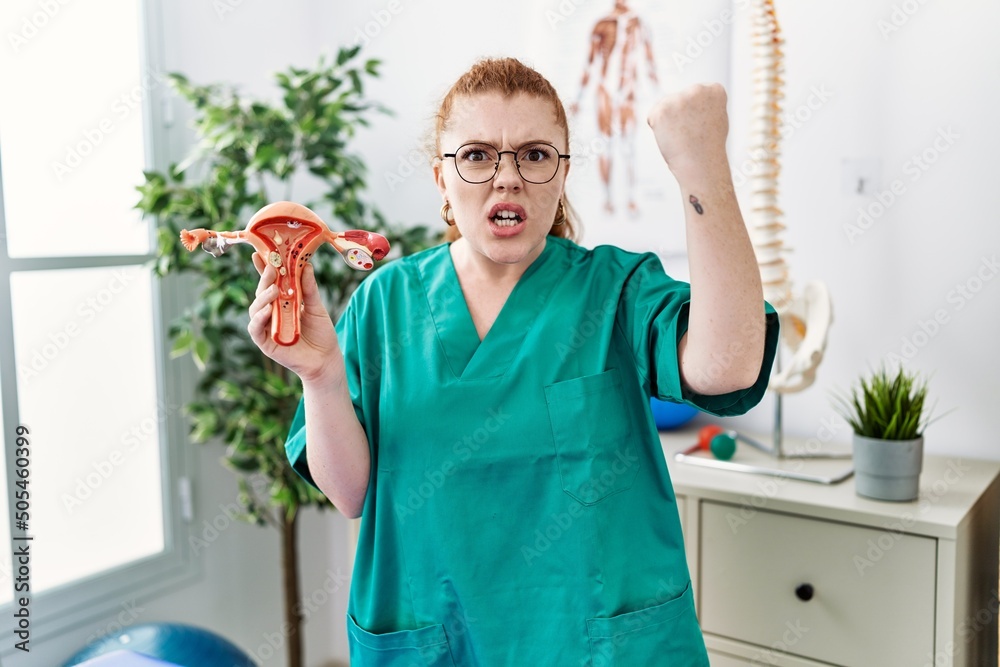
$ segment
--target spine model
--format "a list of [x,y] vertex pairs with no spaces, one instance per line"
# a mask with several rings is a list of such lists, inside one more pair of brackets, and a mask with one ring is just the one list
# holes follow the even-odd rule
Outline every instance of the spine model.
[[788,347],[793,356],[770,377],[769,388],[778,393],[791,393],[804,390],[814,382],[817,369],[824,355],[828,333],[833,317],[829,293],[824,283],[815,280],[807,282],[801,293],[794,293],[785,258],[788,252],[782,238],[785,227],[778,201],[778,178],[781,170],[780,161],[781,118],[784,82],[783,49],[784,41],[776,16],[773,0],[751,0],[753,69],[752,118],[750,137],[751,157],[758,166],[750,180],[751,196],[748,226],[760,271],[764,297],[779,314],[783,344]]
[[782,236],[785,227],[782,221],[783,213],[778,206],[778,178],[780,171],[780,132],[783,91],[783,39],[774,11],[773,0],[755,0],[752,4],[753,97],[750,142],[751,156],[758,166],[750,179],[751,191],[751,206],[749,218],[749,231],[760,268],[764,297],[781,313],[791,300],[791,287]]

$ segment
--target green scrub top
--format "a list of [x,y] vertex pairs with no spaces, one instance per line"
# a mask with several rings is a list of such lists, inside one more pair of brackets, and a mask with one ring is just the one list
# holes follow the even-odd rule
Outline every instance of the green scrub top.
[[[390,263],[359,286],[336,326],[354,407],[371,445],[371,475],[364,504],[346,620],[353,667],[565,665],[569,667],[708,666],[708,659],[695,611],[676,502],[648,397],[687,403],[715,415],[740,415],[758,403],[766,388],[778,337],[778,319],[768,303],[766,356],[756,383],[749,389],[716,396],[696,395],[680,385],[677,344],[686,329],[690,287],[667,276],[654,253],[636,254],[606,245],[588,250],[568,240],[548,236],[543,252],[523,273],[484,340],[479,341],[446,243]],[[312,484],[305,453],[304,409],[300,403],[285,449],[294,469]]]

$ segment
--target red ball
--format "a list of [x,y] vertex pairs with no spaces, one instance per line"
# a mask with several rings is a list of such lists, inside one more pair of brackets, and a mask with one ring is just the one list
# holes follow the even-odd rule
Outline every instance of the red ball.
[[717,435],[725,431],[725,429],[717,425],[708,425],[703,427],[699,431],[698,442],[699,448],[710,452],[712,439]]

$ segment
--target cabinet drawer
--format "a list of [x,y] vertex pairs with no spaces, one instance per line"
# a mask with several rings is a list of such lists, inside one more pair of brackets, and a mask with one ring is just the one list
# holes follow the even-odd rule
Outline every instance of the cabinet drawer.
[[[704,631],[843,666],[879,667],[923,665],[934,655],[936,556],[936,539],[770,512],[703,500],[701,507],[700,621]],[[803,602],[795,591],[803,583],[813,588],[812,599]]]

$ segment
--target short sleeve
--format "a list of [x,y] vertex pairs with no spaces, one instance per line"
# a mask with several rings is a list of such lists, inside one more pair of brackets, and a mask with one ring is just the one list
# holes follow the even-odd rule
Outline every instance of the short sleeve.
[[625,282],[617,316],[622,329],[632,348],[639,373],[651,394],[663,400],[689,404],[705,412],[719,416],[731,416],[745,413],[760,401],[766,390],[778,342],[779,325],[776,311],[768,302],[762,302],[766,322],[765,355],[757,378],[752,387],[719,395],[700,395],[682,386],[679,367],[678,344],[687,330],[690,299],[690,284],[673,279],[665,273],[656,255],[647,254]]
[[[354,409],[360,423],[364,426],[365,422],[362,407],[362,397],[361,372],[359,360],[357,321],[353,306],[354,299],[352,298],[335,326],[338,342],[343,354],[348,387]],[[285,442],[285,453],[293,469],[307,482],[318,489],[309,471],[306,453],[306,433],[304,397],[299,402]]]

